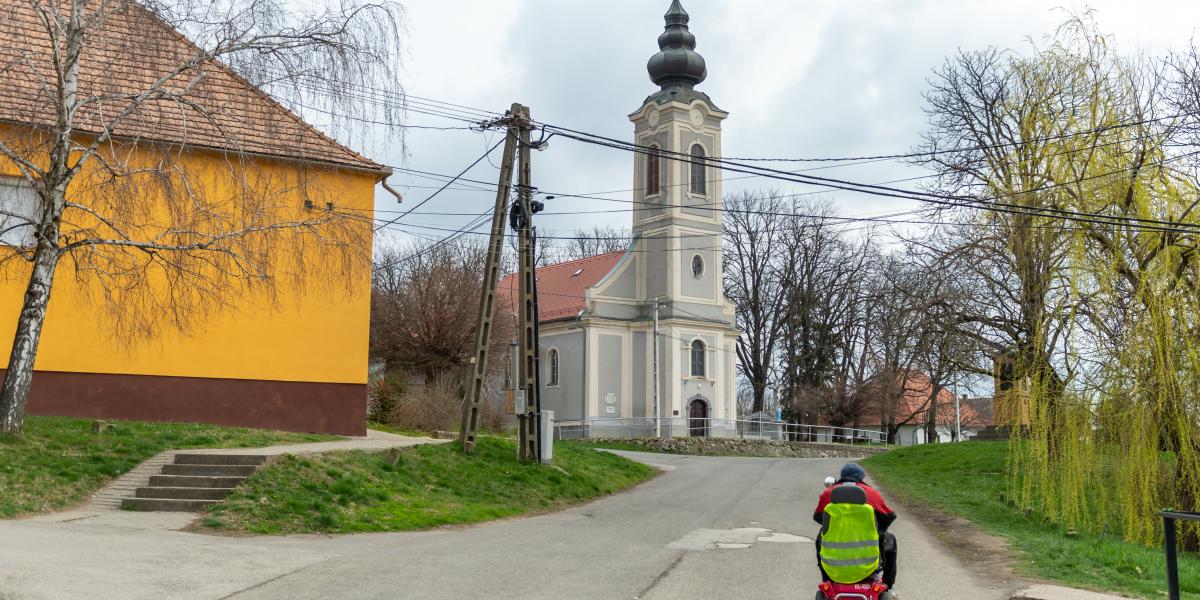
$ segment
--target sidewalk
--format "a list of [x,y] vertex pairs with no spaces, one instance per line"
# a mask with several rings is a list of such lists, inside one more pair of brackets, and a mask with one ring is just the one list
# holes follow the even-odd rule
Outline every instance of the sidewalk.
[[422,437],[410,437],[369,429],[366,437],[334,441],[281,445],[257,448],[202,449],[172,450],[159,453],[113,481],[96,493],[83,505],[76,509],[31,517],[23,520],[38,522],[72,523],[77,522],[135,529],[181,529],[200,517],[198,513],[124,511],[120,509],[121,499],[131,497],[137,488],[147,485],[151,476],[159,473],[162,466],[173,462],[176,453],[259,455],[273,457],[289,454],[298,455],[350,450],[378,451],[424,444],[446,443],[450,440]]

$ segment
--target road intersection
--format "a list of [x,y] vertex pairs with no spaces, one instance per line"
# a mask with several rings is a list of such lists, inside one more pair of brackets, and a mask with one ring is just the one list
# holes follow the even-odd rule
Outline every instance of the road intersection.
[[[699,457],[650,454],[628,454],[663,469],[664,474],[631,491],[560,512],[475,526],[422,532],[274,538],[212,536],[138,526],[134,517],[126,523],[0,521],[0,596],[3,600],[77,598],[216,600],[363,598],[410,598],[460,600],[478,598],[613,599],[662,600],[684,598],[812,598],[818,578],[811,539],[817,532],[810,515],[825,475],[837,471],[842,460]],[[901,564],[898,588],[904,600],[999,600],[1009,598],[1018,582],[990,581],[977,576],[899,507],[900,517],[892,530],[900,540]]]

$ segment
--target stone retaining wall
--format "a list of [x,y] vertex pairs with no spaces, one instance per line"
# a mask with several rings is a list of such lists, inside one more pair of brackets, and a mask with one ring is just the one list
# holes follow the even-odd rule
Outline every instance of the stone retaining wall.
[[632,445],[642,447],[649,451],[681,454],[711,456],[745,456],[801,458],[858,458],[886,452],[886,448],[866,446],[855,446],[836,444],[717,438],[643,438],[645,439],[592,440],[599,443],[607,441],[625,446]]

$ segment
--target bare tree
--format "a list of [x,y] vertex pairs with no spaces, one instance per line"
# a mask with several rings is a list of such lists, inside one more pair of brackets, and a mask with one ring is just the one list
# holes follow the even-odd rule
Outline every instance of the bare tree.
[[776,378],[777,348],[785,321],[785,287],[792,270],[782,263],[781,251],[786,242],[783,237],[788,227],[788,204],[775,192],[758,193],[746,192],[725,199],[724,235],[725,239],[724,278],[725,294],[735,304],[738,327],[742,332],[737,341],[738,370],[750,385],[752,396],[749,412],[762,412],[767,389]]
[[563,239],[559,239],[560,243],[556,256],[558,261],[569,261],[578,260],[598,255],[625,250],[629,248],[633,236],[629,229],[621,227],[594,225],[591,231],[581,231],[575,232]]
[[900,428],[918,418],[918,411],[909,410],[908,397],[923,387],[917,364],[921,356],[927,322],[925,308],[928,304],[923,292],[928,290],[922,270],[911,259],[906,250],[882,257],[871,283],[871,298],[874,305],[873,317],[867,326],[874,331],[870,357],[873,375],[864,392],[870,394],[878,407],[881,426],[889,439],[895,439]]
[[871,332],[864,326],[870,321],[871,306],[866,293],[866,282],[870,268],[876,262],[877,252],[871,236],[855,239],[843,234],[834,221],[828,204],[800,203],[792,208],[780,263],[789,266],[784,291],[787,310],[781,339],[782,367],[781,382],[791,418],[805,423],[823,415],[831,424],[839,426],[856,422],[862,411],[865,399],[857,392],[868,376],[867,363]]
[[[434,241],[417,242],[407,247],[382,249],[374,264],[372,285],[371,358],[383,362],[387,369],[401,369],[413,375],[420,375],[428,382],[434,382],[448,374],[461,375],[474,353],[478,306],[477,298],[462,291],[481,288],[487,247],[481,240],[459,240],[449,243]],[[493,323],[491,356],[504,357],[514,331],[513,321],[499,313]],[[503,371],[503,361],[493,361],[496,370]]]
[[[299,12],[279,0],[159,0],[145,5],[131,0],[21,0],[0,8],[0,87],[14,94],[3,106],[3,120],[16,124],[0,140],[0,153],[38,197],[36,210],[3,215],[10,227],[26,227],[29,242],[4,257],[5,267],[28,281],[0,397],[0,433],[20,432],[47,306],[61,262],[68,261],[76,277],[107,306],[117,337],[125,337],[169,327],[187,330],[252,287],[274,297],[281,285],[322,278],[331,280],[366,260],[370,231],[362,217],[333,210],[306,211],[285,200],[301,193],[317,207],[333,206],[340,192],[323,185],[320,165],[361,157],[329,155],[329,147],[292,146],[288,134],[304,126],[246,85],[238,72],[278,92],[295,92],[309,101],[320,98],[347,111],[368,105],[354,90],[358,85],[392,83],[397,54],[399,8],[386,0],[363,5],[350,0]],[[283,167],[267,167],[255,157],[305,158]],[[274,143],[248,140],[247,127],[274,133]],[[189,154],[200,147],[221,158],[217,161],[192,161]],[[310,84],[314,78],[334,85],[318,90]],[[231,89],[250,89],[246,95],[230,94]],[[382,115],[394,124],[397,114]]]

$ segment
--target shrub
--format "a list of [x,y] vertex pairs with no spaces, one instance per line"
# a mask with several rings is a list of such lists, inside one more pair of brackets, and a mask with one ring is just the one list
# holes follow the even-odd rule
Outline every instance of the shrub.
[[402,372],[393,371],[370,383],[368,397],[368,418],[376,421],[389,423],[392,415],[400,398],[404,395],[409,386],[407,378]]

